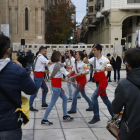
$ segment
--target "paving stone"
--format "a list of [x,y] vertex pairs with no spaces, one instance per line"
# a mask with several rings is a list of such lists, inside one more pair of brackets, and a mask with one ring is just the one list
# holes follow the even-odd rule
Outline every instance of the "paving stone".
[[33,130],[22,130],[22,140],[34,140],[33,137]]
[[28,129],[33,129],[34,123],[34,119],[30,119],[30,120],[24,127],[22,124],[22,129],[25,129],[23,130]]

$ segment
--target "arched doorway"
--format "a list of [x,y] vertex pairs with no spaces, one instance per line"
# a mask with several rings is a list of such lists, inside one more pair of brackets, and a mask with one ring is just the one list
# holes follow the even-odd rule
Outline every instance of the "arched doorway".
[[122,39],[123,37],[126,41],[126,45],[125,47],[126,49],[131,48],[137,47],[140,43],[140,15],[132,15],[134,16],[130,16],[124,19],[122,23]]

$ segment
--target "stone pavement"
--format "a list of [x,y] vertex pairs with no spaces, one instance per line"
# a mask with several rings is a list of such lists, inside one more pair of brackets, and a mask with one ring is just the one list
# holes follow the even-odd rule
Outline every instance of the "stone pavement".
[[[88,104],[87,103],[83,98],[79,99],[78,100],[77,109],[77,113],[75,114],[70,115],[75,118],[73,122],[63,122],[62,118],[63,116],[62,105],[62,101],[60,97],[50,114],[48,118],[48,120],[53,122],[54,124],[51,126],[42,126],[41,123],[45,110],[41,108],[41,101],[35,101],[34,103],[34,107],[40,110],[38,111],[40,112],[36,113],[30,112],[30,121],[27,125],[22,127],[23,131],[23,139],[21,140],[83,140],[81,139],[90,140],[116,140],[106,129],[106,124],[109,118],[111,118],[106,106],[104,104],[100,97],[98,99],[99,103],[100,113],[100,117],[101,121],[95,124],[91,125],[87,123],[92,119],[93,115],[92,111],[88,112],[87,113],[86,108],[88,108]],[[117,85],[117,83],[116,82],[109,83],[107,89],[107,94],[109,98],[110,101],[112,101],[114,97],[114,92]],[[93,93],[96,87],[95,83],[89,82],[86,85],[86,93],[90,98]],[[47,84],[49,88],[49,92],[46,100],[49,105],[49,101],[50,103],[52,93],[50,87],[50,80]],[[63,87],[66,92],[67,96],[68,95],[68,91],[67,84],[63,82]],[[121,71],[121,79],[123,79],[127,76],[125,71]],[[39,90],[38,97],[42,98],[42,94],[41,90]],[[69,110],[71,106],[71,102],[68,102],[67,109],[68,110]],[[112,81],[113,81],[113,71],[112,73]],[[28,97],[29,98],[30,97],[26,95],[26,97]]]

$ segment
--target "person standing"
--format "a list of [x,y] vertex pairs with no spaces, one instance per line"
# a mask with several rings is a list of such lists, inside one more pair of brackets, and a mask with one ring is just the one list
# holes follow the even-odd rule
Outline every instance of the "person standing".
[[112,103],[112,107],[113,111],[115,114],[119,114],[122,110],[124,107],[124,115],[122,120],[120,124],[119,135],[119,136],[118,140],[139,140],[140,138],[140,97],[140,50],[137,48],[132,48],[134,49],[130,49],[125,52],[125,59],[127,67],[129,70],[129,72],[127,74],[127,79],[120,81],[115,91],[115,97]]
[[31,73],[31,66],[33,71],[34,71],[34,64],[33,63],[34,55],[31,51],[30,49],[27,53],[26,57],[28,70],[29,70],[29,76]]
[[[20,107],[22,103],[21,98],[21,92],[23,92],[28,95],[31,95],[35,93],[37,89],[37,87],[27,72],[18,61],[14,61],[12,62],[9,57],[10,55],[10,39],[7,37],[3,35],[0,35],[0,89],[1,87],[0,94],[0,140],[21,140],[22,138],[22,129],[21,127],[22,123],[18,121],[19,117],[19,115],[15,110],[17,109],[10,101],[12,98]],[[11,98],[9,99],[3,95],[7,93],[7,96]],[[5,93],[2,93],[2,88]]]
[[83,52],[82,51],[78,51],[76,54],[76,59],[74,64],[73,67],[72,71],[74,71],[77,77],[76,76],[77,85],[74,92],[73,97],[73,101],[71,107],[71,108],[68,112],[68,114],[71,114],[76,113],[77,105],[77,96],[79,92],[80,92],[83,98],[88,102],[89,108],[85,110],[88,111],[93,111],[92,107],[92,105],[93,107],[92,102],[86,94],[85,91],[85,86],[87,81],[86,76],[88,73],[89,75],[89,70],[87,65],[83,62],[84,56]]
[[[69,91],[69,95],[68,102],[71,102],[73,98],[72,89],[71,85],[73,85],[74,88],[76,86],[70,83],[67,83],[67,84]],[[67,56],[66,63],[64,63],[65,67],[67,62],[67,65],[68,69],[70,65],[69,51],[67,51],[66,56]],[[73,56],[73,52],[74,51],[70,50],[71,62],[73,66],[75,62],[75,58]],[[79,94],[78,92],[77,98],[81,98],[80,92]],[[75,75],[75,73],[74,71],[71,75],[71,77]],[[75,82],[75,78],[71,80],[71,82]]]
[[107,107],[111,116],[114,117],[114,113],[112,111],[111,103],[108,98],[106,91],[106,90],[108,83],[107,79],[105,75],[105,71],[111,71],[112,69],[111,65],[108,59],[101,54],[102,50],[102,46],[99,44],[97,44],[97,46],[96,44],[94,48],[93,46],[94,56],[97,56],[90,59],[84,58],[84,62],[89,63],[93,65],[93,68],[95,68],[99,70],[100,71],[94,71],[94,77],[96,84],[97,87],[93,94],[91,98],[93,103],[93,110],[94,114],[93,119],[89,122],[87,123],[92,124],[93,124],[99,121],[100,121],[99,110],[98,97],[100,96],[104,103]]
[[84,56],[87,57],[87,55],[86,50],[83,50]]
[[[111,79],[111,71],[107,71],[107,78],[108,82],[112,82]],[[111,54],[109,52],[106,57],[109,59],[111,65]]]
[[111,62],[114,72],[114,82],[116,82],[116,70],[118,74],[118,79],[117,83],[119,83],[120,79],[120,72],[122,61],[120,57],[116,54],[116,53],[115,51],[113,54],[112,60],[111,58]]
[[56,51],[52,54],[51,60],[53,63],[50,67],[49,69],[51,74],[49,75],[50,77],[51,83],[51,87],[53,92],[50,104],[49,104],[48,108],[47,108],[42,121],[41,122],[42,125],[52,125],[53,123],[48,121],[47,119],[52,109],[59,97],[61,97],[63,101],[62,105],[63,109],[63,120],[66,121],[71,121],[75,118],[73,118],[67,115],[67,96],[65,94],[63,89],[62,88],[62,82],[63,74],[68,77],[70,77],[70,73],[72,69],[72,65],[70,65],[69,70],[69,72],[67,72],[63,65],[62,63],[61,65],[61,56],[60,52]]
[[39,53],[37,57],[35,58],[34,63],[35,67],[34,72],[34,78],[35,84],[36,84],[38,89],[36,93],[33,96],[32,94],[29,101],[30,107],[30,111],[32,111],[37,112],[38,110],[33,108],[33,104],[34,100],[37,96],[38,91],[40,87],[43,89],[42,100],[42,107],[47,107],[48,105],[46,103],[46,98],[48,90],[48,88],[44,80],[45,68],[45,66],[49,64],[50,63],[51,63],[50,61],[45,58],[47,51],[47,49],[45,47],[41,46],[39,50]]

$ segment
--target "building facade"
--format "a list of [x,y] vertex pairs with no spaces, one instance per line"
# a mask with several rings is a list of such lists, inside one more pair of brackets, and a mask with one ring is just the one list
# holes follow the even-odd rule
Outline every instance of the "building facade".
[[47,7],[47,0],[0,0],[0,25],[3,24],[9,24],[9,31],[11,42],[12,43],[20,42],[22,38],[26,40],[24,41],[28,44],[44,44],[45,42],[45,37],[44,39],[45,33],[45,11]]
[[140,29],[140,0],[88,0],[87,3],[87,9],[88,25],[87,23],[88,31],[88,42],[89,44],[93,43],[108,44],[121,44],[121,39],[125,39],[127,48],[129,47],[133,47],[137,45],[138,45],[138,43],[136,44],[137,41],[136,40],[138,32]]

